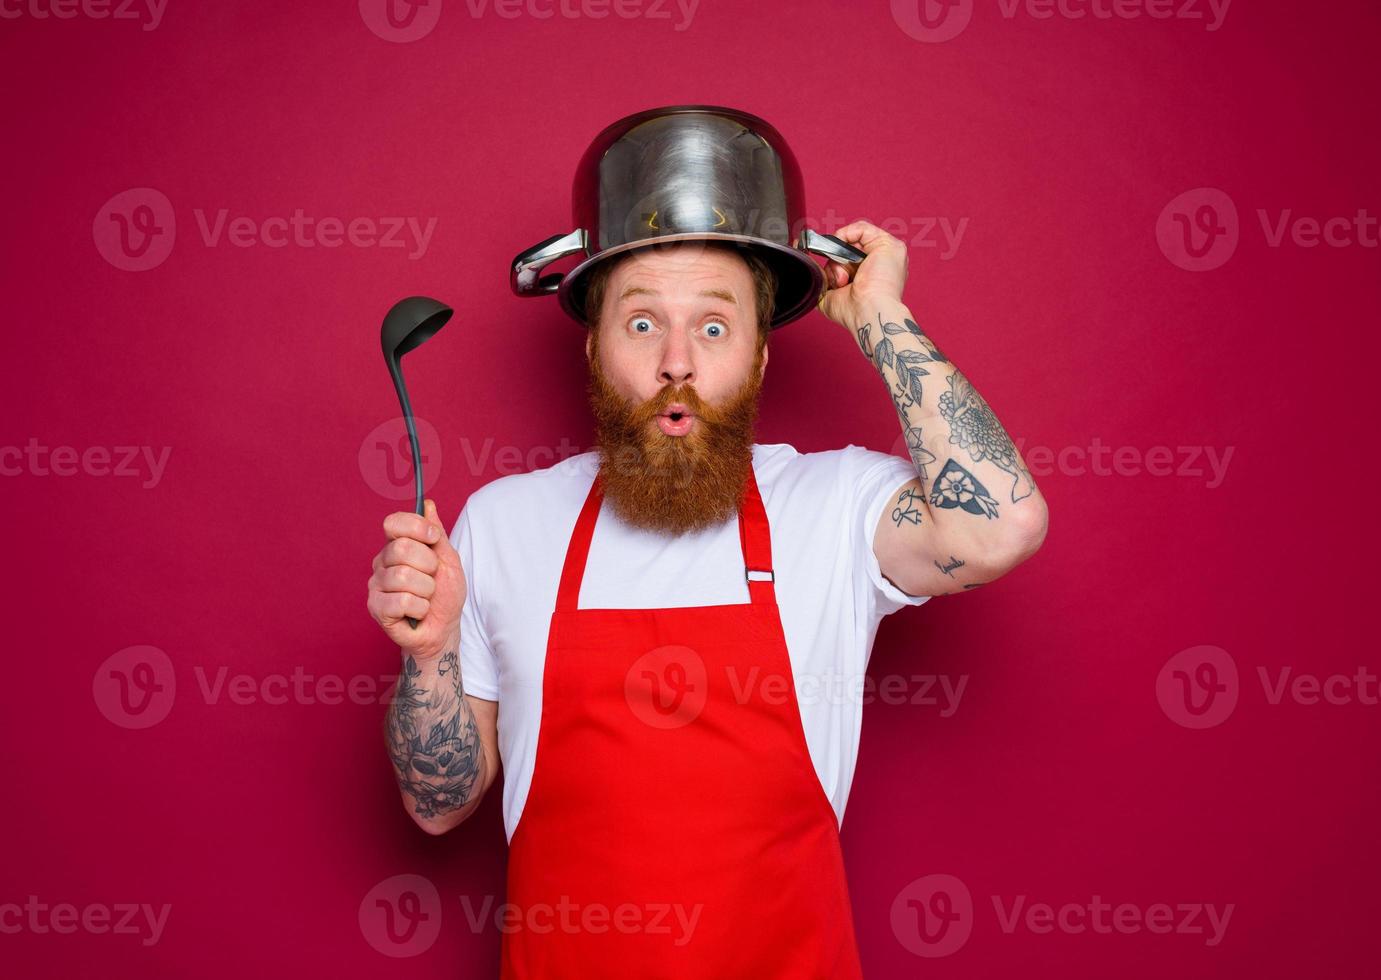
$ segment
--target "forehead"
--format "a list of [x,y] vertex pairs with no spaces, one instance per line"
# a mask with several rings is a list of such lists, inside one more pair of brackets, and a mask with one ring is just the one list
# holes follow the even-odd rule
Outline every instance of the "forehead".
[[655,295],[673,299],[704,298],[717,299],[742,306],[751,305],[753,282],[748,266],[742,257],[727,249],[705,247],[699,243],[686,243],[634,252],[621,261],[611,272],[605,300],[617,304]]

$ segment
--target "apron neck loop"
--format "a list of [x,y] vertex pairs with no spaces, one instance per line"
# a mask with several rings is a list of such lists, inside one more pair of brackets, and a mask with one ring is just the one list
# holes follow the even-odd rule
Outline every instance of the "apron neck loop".
[[[754,473],[750,462],[738,513],[741,549],[751,604],[775,604],[774,576],[771,560],[770,529]],[[596,473],[569,542],[559,586],[556,607],[557,611],[575,611],[588,557],[590,545],[603,498],[599,477]]]

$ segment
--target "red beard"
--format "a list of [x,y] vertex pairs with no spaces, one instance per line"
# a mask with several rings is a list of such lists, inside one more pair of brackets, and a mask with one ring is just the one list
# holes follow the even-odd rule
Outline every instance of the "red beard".
[[[736,515],[751,466],[763,355],[761,345],[744,384],[721,405],[707,405],[690,385],[666,387],[644,404],[634,406],[614,391],[600,370],[597,336],[591,347],[589,399],[596,423],[602,492],[617,515],[630,525],[677,535],[720,523]],[[681,402],[695,419],[685,436],[668,436],[659,429],[655,418],[671,404]]]

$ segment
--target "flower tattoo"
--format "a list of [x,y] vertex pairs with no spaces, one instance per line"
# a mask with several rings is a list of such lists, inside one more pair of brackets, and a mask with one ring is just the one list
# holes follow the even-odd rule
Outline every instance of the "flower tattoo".
[[1013,477],[1011,500],[1014,504],[1034,491],[1034,483],[1028,471],[1020,462],[1014,445],[990,408],[965,377],[957,371],[947,378],[950,390],[941,394],[939,402],[940,415],[951,425],[949,442],[966,450],[974,462],[989,461]]
[[982,484],[954,460],[950,459],[936,479],[930,498],[931,505],[946,509],[958,508],[975,515],[980,514],[990,519],[997,516],[997,503]]

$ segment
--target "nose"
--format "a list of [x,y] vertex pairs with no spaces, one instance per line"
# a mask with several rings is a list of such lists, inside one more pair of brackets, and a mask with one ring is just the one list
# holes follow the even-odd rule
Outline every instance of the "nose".
[[658,382],[664,386],[676,386],[694,382],[694,372],[690,354],[690,346],[684,329],[675,328],[668,331],[666,340],[659,363]]

